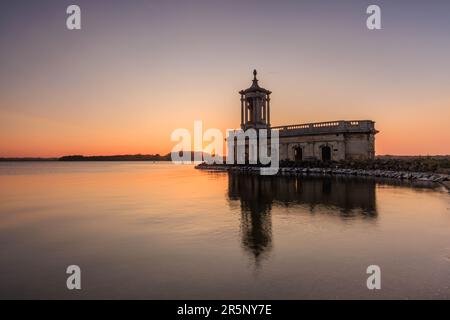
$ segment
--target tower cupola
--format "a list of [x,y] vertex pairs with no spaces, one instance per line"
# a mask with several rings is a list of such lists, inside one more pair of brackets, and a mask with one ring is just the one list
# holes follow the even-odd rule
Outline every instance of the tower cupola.
[[241,129],[245,130],[249,128],[260,129],[270,129],[270,97],[271,91],[268,90],[259,86],[257,76],[257,71],[253,70],[253,76],[252,85],[248,88],[239,92],[241,96]]

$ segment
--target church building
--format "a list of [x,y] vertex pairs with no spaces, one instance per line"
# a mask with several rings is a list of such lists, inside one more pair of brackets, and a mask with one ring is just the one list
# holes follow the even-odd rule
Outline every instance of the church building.
[[341,120],[325,122],[284,125],[272,127],[270,119],[271,103],[270,96],[272,92],[259,86],[255,69],[252,85],[248,88],[239,92],[241,99],[241,129],[245,130],[252,128],[257,130],[261,129],[278,130],[279,134],[279,159],[296,161],[309,160],[335,161],[344,160],[358,160],[373,159],[375,155],[375,136],[378,132],[375,128],[375,122],[370,120]]

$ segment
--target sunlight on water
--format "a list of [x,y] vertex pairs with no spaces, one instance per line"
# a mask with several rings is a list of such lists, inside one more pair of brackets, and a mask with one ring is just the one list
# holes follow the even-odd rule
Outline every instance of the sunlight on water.
[[[190,166],[176,166],[169,163],[125,162],[25,162],[0,164],[0,298],[208,298],[250,298],[295,299],[308,298],[450,298],[450,195],[437,185],[409,185],[368,179],[332,178],[259,177],[199,171]],[[74,292],[66,290],[66,267],[73,263],[82,268],[82,291]],[[372,264],[380,265],[382,272],[382,291],[369,291],[366,286],[366,267]]]

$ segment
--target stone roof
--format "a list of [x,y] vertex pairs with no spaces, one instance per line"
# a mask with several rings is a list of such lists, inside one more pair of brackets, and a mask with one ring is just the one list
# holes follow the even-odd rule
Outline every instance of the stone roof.
[[239,92],[241,94],[245,94],[255,92],[259,92],[267,94],[271,94],[271,91],[268,90],[259,86],[258,81],[257,77],[256,79],[257,72],[255,69],[253,72],[254,77],[252,83],[252,85],[248,88]]

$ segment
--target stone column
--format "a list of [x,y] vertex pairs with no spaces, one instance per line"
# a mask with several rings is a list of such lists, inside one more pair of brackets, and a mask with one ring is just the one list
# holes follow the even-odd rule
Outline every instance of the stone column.
[[243,128],[244,124],[244,99],[242,94],[241,97],[241,101],[240,99],[241,103],[241,128]]
[[248,121],[248,110],[249,112],[248,107],[248,102],[246,101],[244,101],[245,115],[245,120],[244,124],[246,125]]
[[271,96],[267,95],[267,124],[270,129],[271,124],[270,123],[270,97]]
[[267,123],[267,110],[266,106],[267,104],[267,100],[265,97],[263,100],[263,122],[266,123]]
[[254,123],[257,124],[255,123],[259,122],[260,106],[260,100],[257,96],[254,101],[255,101],[254,112]]

